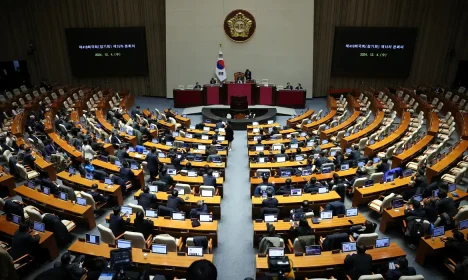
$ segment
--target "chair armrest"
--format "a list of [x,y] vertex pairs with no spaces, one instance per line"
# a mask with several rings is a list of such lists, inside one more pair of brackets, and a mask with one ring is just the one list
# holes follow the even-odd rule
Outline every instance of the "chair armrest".
[[321,205],[320,208],[320,212],[324,211],[324,209]]
[[455,262],[450,258],[448,258],[447,261],[451,264],[455,266],[456,266],[456,262]]
[[379,199],[382,199],[386,197],[384,195],[381,195],[380,194]]
[[149,248],[150,248],[150,247],[152,243],[152,234],[150,234],[145,242],[146,243],[146,247]]
[[208,250],[210,254],[212,253],[213,241],[211,237],[208,242]]
[[178,240],[179,240],[178,252],[181,252],[182,250],[183,244],[183,240],[181,236]]
[[348,275],[346,275],[346,279],[348,280],[352,280],[352,278]]
[[294,249],[293,244],[289,238],[287,241],[287,245],[290,252],[293,253],[294,253]]
[[355,240],[353,236],[351,235],[349,235],[349,238],[350,242],[355,242]]
[[122,233],[122,234],[116,237],[115,240],[117,240],[123,237],[125,233]]
[[319,244],[321,247],[322,250],[323,248],[323,243],[325,239],[324,237],[320,236],[319,237]]

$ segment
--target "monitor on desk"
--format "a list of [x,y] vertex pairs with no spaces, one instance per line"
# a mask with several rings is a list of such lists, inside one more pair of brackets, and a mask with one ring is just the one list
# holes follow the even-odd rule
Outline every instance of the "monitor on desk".
[[158,186],[156,185],[149,185],[149,188],[150,192],[155,193],[159,192],[158,191]]
[[225,136],[218,135],[220,136],[217,137],[217,141],[225,141]]
[[131,215],[133,211],[131,207],[127,206],[122,206],[121,209],[121,214],[127,215]]
[[118,160],[116,160],[115,163],[116,166],[121,167],[121,162]]
[[86,206],[87,205],[86,200],[86,199],[81,197],[77,197],[77,204],[82,206]]
[[281,173],[281,177],[291,177],[291,170],[282,170]]
[[108,157],[106,156],[101,155],[100,158],[100,160],[104,162],[108,162]]
[[85,178],[89,180],[93,180],[93,174],[91,173],[86,173],[85,176]]
[[151,251],[152,249],[152,253],[159,254],[167,254],[167,245],[165,244],[152,244]]
[[393,182],[394,181],[394,177],[392,173],[391,175],[387,175],[385,180],[386,180],[387,183]]
[[177,174],[177,170],[175,169],[167,169],[167,174],[170,175],[176,175]]
[[269,120],[268,119],[267,124],[273,124],[274,122],[274,120]]
[[350,217],[357,216],[358,214],[358,209],[356,208],[348,208],[350,209],[346,209],[346,217]]
[[444,226],[439,226],[441,227],[435,227],[433,231],[433,237],[437,237],[442,236],[446,233],[445,232]]
[[184,221],[185,219],[185,213],[181,212],[173,212],[172,215],[172,220]]
[[66,201],[68,200],[68,196],[67,193],[61,192],[59,192],[59,198],[62,200]]
[[158,155],[159,158],[166,158],[166,157],[165,153],[161,152],[159,152]]
[[350,148],[346,148],[345,153],[347,154],[351,153],[352,149]]
[[278,163],[281,163],[286,161],[286,158],[284,157],[277,157],[276,160]]
[[269,247],[268,250],[268,257],[271,258],[284,257],[284,248],[278,247]]
[[459,230],[463,230],[468,228],[468,219],[466,219],[459,222]]
[[218,178],[220,177],[220,173],[217,171],[213,171],[213,177]]
[[157,218],[158,216],[158,215],[157,211],[153,210],[145,210],[145,216],[151,218]]
[[302,194],[302,189],[291,189],[290,195],[293,196],[301,196]]
[[292,143],[294,144],[290,144],[290,149],[297,149],[298,147],[298,143]]
[[434,197],[438,197],[439,189],[435,190],[433,190],[432,195]]
[[198,150],[205,151],[206,149],[206,145],[198,145],[197,149],[198,147]]
[[112,179],[108,177],[106,179],[105,177],[104,183],[108,185],[112,185],[113,183]]
[[322,140],[322,145],[327,144],[328,144],[328,140]]
[[259,133],[259,128],[253,128],[252,131],[254,133]]
[[330,156],[333,157],[336,155],[336,150],[332,150],[330,153]]
[[36,231],[43,233],[45,230],[45,224],[40,222],[34,221],[33,228]]
[[152,143],[156,144],[159,143],[158,139],[154,138],[152,139]]
[[304,159],[304,155],[296,155],[295,157],[295,161],[303,161]]
[[86,234],[85,240],[87,244],[88,243],[98,245],[100,244],[100,236],[96,235]]
[[130,240],[126,240],[118,239],[117,242],[117,248],[122,249],[131,248],[131,242]]
[[193,138],[193,134],[188,133],[187,132],[185,137],[188,138],[192,139]]
[[324,194],[329,192],[329,189],[326,187],[322,187],[318,188],[318,193],[320,194]]
[[264,217],[264,221],[267,222],[277,222],[277,215],[275,214],[265,214]]
[[208,131],[209,132],[210,131],[210,127],[206,126],[204,126],[203,129],[203,131]]
[[367,180],[364,182],[364,186],[367,187],[369,187],[374,185],[374,181],[372,180]]
[[413,172],[413,170],[409,169],[407,169],[403,171],[403,177],[407,177],[412,176]]
[[359,161],[358,163],[358,167],[363,167],[365,164],[365,162],[363,161]]
[[165,145],[168,146],[172,146],[172,142],[168,141],[166,141]]
[[389,247],[390,243],[390,239],[388,238],[379,238],[381,239],[376,239],[375,244],[375,248],[380,248]]
[[312,245],[308,246],[305,246],[305,254],[306,256],[315,255],[321,255],[321,249],[320,245]]
[[[110,260],[111,266],[114,270],[118,270],[125,267],[131,266],[133,262],[132,259],[132,250],[129,246],[129,248],[120,249],[117,249],[110,251]],[[122,240],[118,240],[118,242],[120,241]]]
[[50,193],[50,188],[48,187],[43,187],[43,193],[47,195],[51,194]]
[[209,136],[207,135],[201,135],[201,139],[204,140],[209,140]]
[[415,195],[411,198],[416,201],[421,202],[423,198],[422,195]]
[[213,191],[209,190],[201,190],[201,196],[204,197],[213,197]]
[[260,151],[264,151],[264,146],[262,145],[256,145],[255,147],[255,151],[260,152]]
[[139,168],[137,164],[133,163],[131,165],[131,169],[134,170],[138,170]]
[[173,188],[178,191],[178,195],[184,195],[185,193],[185,189],[183,188],[177,187]]
[[35,187],[35,183],[32,181],[28,181],[27,184],[28,188],[33,189],[34,191]]
[[349,164],[342,164],[341,167],[341,171],[344,171],[349,170]]
[[374,157],[373,159],[373,163],[375,164],[380,162],[382,160],[378,157]]
[[309,147],[314,146],[314,143],[311,141],[309,141],[309,143],[308,141],[306,146]]
[[12,222],[19,225],[21,222],[21,217],[15,214],[11,214],[11,222]]
[[134,152],[135,151],[134,147],[130,146],[129,148],[128,146],[128,152],[131,153],[129,152]]
[[300,175],[304,176],[308,176],[312,175],[312,169],[310,168],[306,169],[302,169],[302,174]]
[[197,177],[198,175],[199,174],[195,171],[188,171],[187,176],[190,177]]
[[187,256],[190,256],[203,257],[203,247],[192,246],[188,246],[187,249]]
[[392,205],[394,209],[402,207],[405,203],[403,199],[396,199],[392,201]]
[[343,242],[342,245],[342,251],[343,253],[347,252],[356,251],[356,242]]
[[200,214],[199,217],[199,221],[202,222],[212,222],[213,220],[213,218],[211,214]]
[[324,167],[321,169],[321,173],[323,174],[326,174],[331,173],[331,167]]
[[320,213],[320,218],[323,219],[332,219],[333,217],[333,211],[323,211],[321,212]]
[[191,125],[190,124],[189,129],[194,130],[196,129],[196,126],[195,125]]
[[172,133],[173,138],[174,137],[178,137],[179,136],[179,132],[175,131],[173,132]]
[[75,173],[75,169],[71,167],[70,167],[68,171],[70,173],[68,174],[74,175]]
[[449,184],[448,187],[448,192],[452,192],[456,190],[456,184]]

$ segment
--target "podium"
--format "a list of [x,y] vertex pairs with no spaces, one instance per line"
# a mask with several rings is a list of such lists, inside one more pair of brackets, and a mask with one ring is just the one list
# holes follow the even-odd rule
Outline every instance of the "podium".
[[275,104],[276,106],[280,106],[292,108],[305,108],[306,96],[306,91],[304,90],[276,90],[275,97]]
[[[204,105],[204,101],[203,90],[197,89],[183,89],[185,90],[177,89],[173,89],[174,105],[175,108],[183,108],[195,106],[200,106]],[[129,108],[131,107],[126,107]]]
[[230,105],[232,95],[233,96],[245,96],[247,97],[248,105],[252,105],[252,87],[253,83],[239,84],[234,83],[230,82],[232,83],[228,83],[224,86],[227,86],[227,98],[225,99],[227,103],[227,105]]
[[205,105],[212,105],[221,104],[220,91],[220,85],[218,84],[205,84],[204,87],[206,91],[206,96],[205,101],[206,99]]
[[274,105],[273,96],[273,87],[272,85],[268,85],[266,86],[262,84],[260,84],[256,86],[257,92],[257,104],[260,105]]

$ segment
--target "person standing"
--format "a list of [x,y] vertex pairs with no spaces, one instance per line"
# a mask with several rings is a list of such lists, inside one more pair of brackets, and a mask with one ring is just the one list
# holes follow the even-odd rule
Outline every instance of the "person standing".
[[232,142],[234,139],[234,132],[233,130],[230,122],[227,122],[225,128],[225,138],[228,142],[228,150],[231,151],[232,151]]
[[151,151],[149,154],[148,153],[145,160],[147,163],[147,167],[149,171],[150,175],[149,182],[152,182],[158,176],[158,172],[160,163],[158,158],[156,155],[156,148],[152,146]]

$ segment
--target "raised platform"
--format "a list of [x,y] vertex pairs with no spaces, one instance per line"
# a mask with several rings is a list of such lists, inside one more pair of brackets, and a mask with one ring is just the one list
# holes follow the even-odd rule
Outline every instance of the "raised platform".
[[231,125],[234,130],[246,130],[248,125],[250,125],[254,122],[263,123],[267,123],[269,119],[275,121],[276,119],[277,112],[276,108],[251,108],[254,106],[249,106],[250,113],[255,114],[255,118],[236,118],[233,116],[230,118],[226,118],[227,114],[231,114],[231,109],[227,106],[205,106],[202,109],[203,121],[205,122],[208,120],[213,123],[229,121]]
[[[249,106],[249,109],[276,109],[276,113],[280,115],[286,115],[288,116],[295,115],[297,110],[290,108],[275,106],[259,105],[255,105],[253,106]],[[185,108],[181,114],[189,115],[194,114],[201,114],[203,108],[219,108],[228,109],[231,107],[227,105],[208,105],[206,106],[200,106]]]

